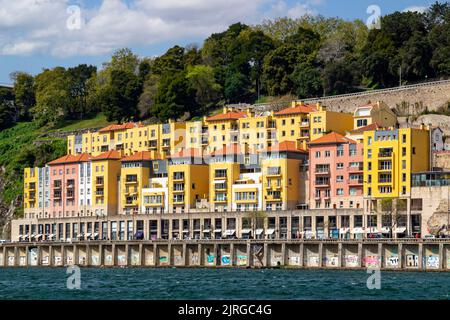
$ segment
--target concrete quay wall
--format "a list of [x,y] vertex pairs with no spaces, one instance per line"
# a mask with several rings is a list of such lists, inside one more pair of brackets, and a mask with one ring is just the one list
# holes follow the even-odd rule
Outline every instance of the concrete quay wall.
[[176,241],[90,241],[69,243],[65,242],[13,243],[0,245],[0,267],[60,267],[74,265],[82,267],[126,267],[246,267],[265,268],[276,267],[349,269],[376,268],[393,270],[440,271],[450,271],[450,240],[427,240],[403,239],[401,240],[341,240],[327,241],[305,240],[294,241],[278,240],[220,240]]

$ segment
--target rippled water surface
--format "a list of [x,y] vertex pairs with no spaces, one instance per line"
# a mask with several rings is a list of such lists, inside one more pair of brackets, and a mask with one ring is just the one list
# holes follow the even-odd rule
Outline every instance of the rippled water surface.
[[381,271],[381,290],[368,290],[367,281],[370,274],[364,271],[304,270],[268,269],[263,270],[239,269],[153,269],[118,268],[110,269],[95,268],[81,269],[81,290],[67,290],[67,280],[70,275],[66,274],[66,269],[32,268],[28,269],[0,269],[0,299],[174,299],[376,299],[449,299],[450,287],[450,273],[389,272]]

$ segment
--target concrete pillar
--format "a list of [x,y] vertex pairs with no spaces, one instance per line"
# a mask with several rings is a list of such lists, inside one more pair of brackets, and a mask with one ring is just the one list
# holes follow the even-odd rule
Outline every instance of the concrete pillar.
[[287,217],[287,239],[292,239],[292,217],[293,219],[292,215],[288,216]]
[[37,266],[41,266],[41,246],[37,246]]
[[143,248],[143,244],[141,243],[139,243],[139,264],[137,265],[142,266],[144,265]]
[[281,265],[284,266],[286,265],[286,259],[287,255],[286,248],[286,244],[284,241],[281,245],[281,255],[282,253],[281,261]]
[[204,266],[204,257],[203,246],[200,242],[198,245],[199,262],[199,266]]
[[407,198],[407,235],[410,236],[412,235],[412,231],[411,214],[411,198]]
[[188,264],[187,256],[188,256],[187,248],[187,244],[184,242],[183,241],[182,248],[183,265],[183,266],[187,266]]
[[358,245],[358,267],[362,267],[363,250],[362,242],[359,242]]
[[28,261],[28,256],[29,248],[28,244],[25,248],[25,266],[27,267],[29,266]]
[[323,242],[320,242],[319,245],[318,253],[319,257],[319,267],[323,267],[324,254],[323,249]]
[[233,266],[235,265],[234,259],[235,257],[235,252],[234,243],[232,243],[234,242],[230,243],[230,265]]
[[168,266],[172,266],[173,265],[172,258],[172,246],[170,242],[167,247],[168,253]]
[[78,249],[77,245],[73,245],[73,253],[74,265],[79,265],[79,256]]
[[399,243],[398,246],[398,260],[399,258],[398,265],[399,269],[403,269],[403,247],[402,243]]
[[116,256],[116,245],[113,243],[111,247],[112,254],[112,258],[113,266],[116,266],[117,265]]
[[62,266],[65,266],[67,263],[66,259],[65,246],[63,245],[61,245],[61,256]]
[[219,260],[218,255],[219,257],[218,250],[218,246],[215,242],[214,244],[214,248],[213,248],[215,259],[215,266],[217,266],[219,262]]
[[159,266],[159,253],[156,251],[158,251],[158,247],[156,243],[154,243],[153,246],[153,255],[154,265],[155,267]]
[[99,263],[100,265],[104,265],[104,257],[103,246],[101,243],[98,247],[99,253]]
[[[125,258],[126,260],[125,265],[128,266],[130,265],[130,258],[129,260],[130,251],[129,253],[130,248],[128,244],[128,242],[125,246]],[[170,255],[169,256],[170,258]]]
[[317,234],[316,219],[317,219],[316,215],[313,214],[311,217],[311,230],[313,233],[313,235],[314,239],[317,239]]
[[19,264],[18,259],[19,261],[18,256],[19,258],[19,252],[17,251],[19,251],[17,246],[14,246],[14,266],[18,266]]
[[49,248],[49,265],[50,267],[54,266],[54,250],[53,246],[50,245]]
[[281,234],[280,225],[280,221],[279,216],[276,216],[275,219],[275,239],[280,239]]
[[253,265],[253,259],[251,243],[249,241],[246,246],[247,261],[247,265],[245,266],[250,267]]
[[263,266],[268,267],[270,264],[270,255],[268,245],[267,243],[264,243],[264,259],[265,265]]
[[6,248],[7,247],[3,246],[3,267],[6,267],[7,266],[7,262],[8,258],[6,255]]
[[168,240],[171,240],[173,238],[172,235],[173,231],[172,227],[173,227],[172,219],[166,219],[169,221],[168,226]]
[[379,263],[380,263],[379,267],[382,268],[384,267],[384,263],[383,250],[383,243],[378,243],[378,251]]
[[342,242],[339,242],[338,245],[338,266],[339,268],[342,267],[343,263],[342,264],[343,260],[343,246]]
[[423,250],[423,243],[419,243],[418,246],[418,269],[420,270],[424,270],[425,268],[425,266],[423,262],[424,259],[422,258],[424,257]]
[[301,241],[299,250],[300,260],[300,267],[303,267],[304,265],[304,243],[302,242]]
[[439,269],[442,270],[443,270],[445,265],[444,264],[445,255],[444,252],[444,245],[445,244],[441,243],[439,245]]

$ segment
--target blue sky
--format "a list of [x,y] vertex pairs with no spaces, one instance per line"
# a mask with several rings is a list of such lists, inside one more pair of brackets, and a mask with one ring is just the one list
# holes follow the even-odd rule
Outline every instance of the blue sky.
[[323,15],[329,17],[339,17],[349,20],[359,19],[366,21],[369,16],[366,9],[371,5],[377,5],[381,10],[382,15],[409,9],[422,10],[432,4],[434,0],[427,1],[421,0],[274,0],[93,0],[0,0],[0,83],[10,83],[9,73],[19,70],[36,74],[43,68],[48,68],[60,65],[65,67],[85,63],[101,66],[102,62],[107,61],[114,50],[123,47],[129,47],[142,56],[154,56],[162,53],[175,44],[185,45],[193,43],[201,44],[205,37],[214,32],[222,31],[230,24],[239,21],[249,24],[260,23],[263,19],[287,16],[294,18],[306,13]]

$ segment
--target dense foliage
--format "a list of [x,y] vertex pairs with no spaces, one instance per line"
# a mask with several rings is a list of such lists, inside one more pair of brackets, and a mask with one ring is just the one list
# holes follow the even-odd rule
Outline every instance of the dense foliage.
[[174,46],[161,56],[154,58],[141,58],[128,49],[117,50],[99,71],[93,66],[81,65],[71,68],[58,67],[45,70],[35,77],[19,71],[11,75],[14,85],[13,94],[0,90],[0,128],[7,127],[17,121],[35,120],[40,126],[58,126],[70,120],[91,118],[101,111],[109,121],[123,121],[153,118],[160,121],[199,116],[227,103],[253,103],[267,96],[295,95],[302,98],[339,94],[363,90],[396,86],[402,84],[450,76],[450,4],[435,3],[425,12],[398,12],[382,17],[380,29],[369,30],[362,21],[345,21],[341,19],[307,16],[297,19],[282,18],[255,26],[249,26],[239,23],[233,24],[226,30],[208,37],[201,48],[193,46],[186,47]]

